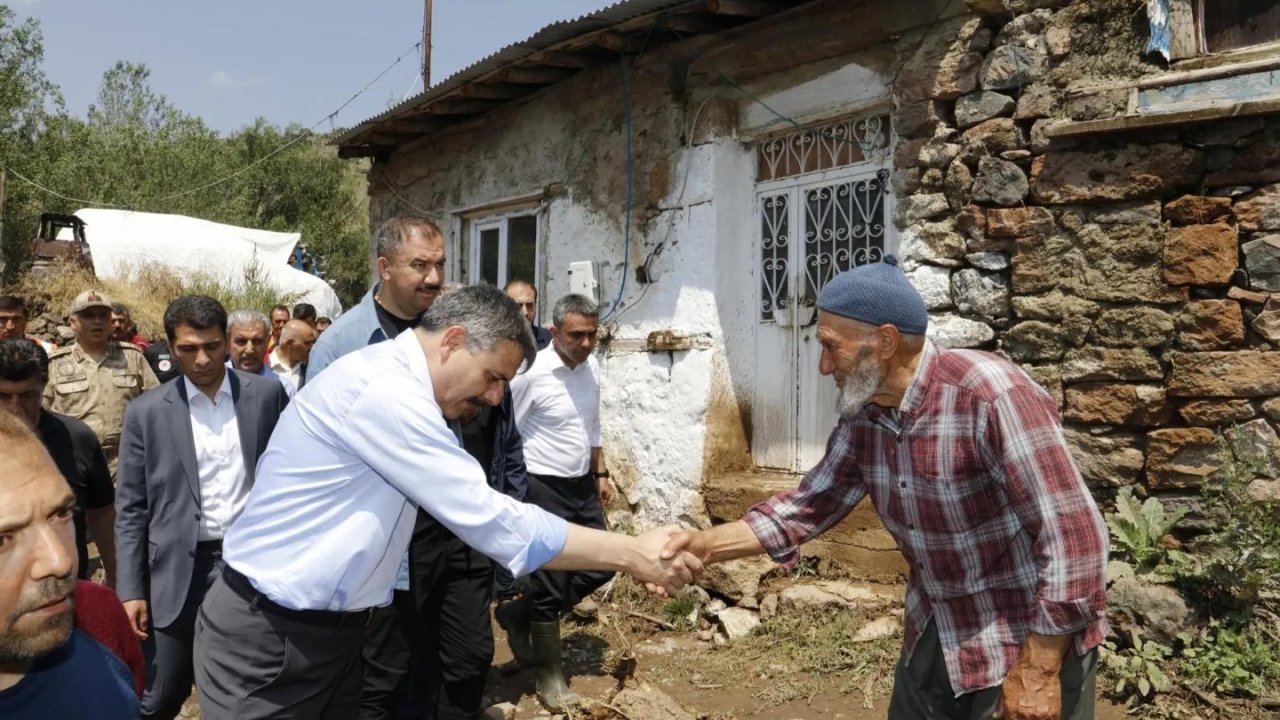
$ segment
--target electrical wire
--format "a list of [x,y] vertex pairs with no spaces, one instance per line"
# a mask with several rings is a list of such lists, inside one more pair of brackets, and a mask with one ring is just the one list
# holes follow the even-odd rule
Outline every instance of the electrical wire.
[[624,219],[624,239],[622,273],[620,284],[613,302],[608,311],[601,316],[601,321],[607,321],[617,309],[622,299],[628,279],[633,205],[634,175],[633,129],[629,87],[630,73],[627,66],[625,51],[620,51],[621,89],[625,134],[626,195]]
[[46,187],[35,181],[26,177],[11,166],[7,166],[7,171],[19,179],[40,190],[48,194],[74,203],[104,207],[112,207],[111,205],[95,201],[82,199],[71,197]]

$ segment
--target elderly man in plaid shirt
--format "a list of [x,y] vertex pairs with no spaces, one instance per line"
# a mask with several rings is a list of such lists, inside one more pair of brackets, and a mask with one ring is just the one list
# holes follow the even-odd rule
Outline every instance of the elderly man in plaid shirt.
[[906,600],[904,641],[889,712],[890,720],[925,718],[1033,720],[1093,718],[1097,648],[1107,631],[1104,596],[1108,536],[1104,522],[1065,445],[1056,402],[1018,367],[990,353],[939,348],[924,338],[928,320],[925,305],[891,255],[883,261],[841,273],[824,288],[819,301],[820,372],[835,376],[841,417],[821,461],[798,486],[751,508],[742,520],[702,531],[674,533],[667,552],[687,549],[708,563],[765,552],[784,565],[796,562],[799,546],[835,525],[867,495],[911,567]]

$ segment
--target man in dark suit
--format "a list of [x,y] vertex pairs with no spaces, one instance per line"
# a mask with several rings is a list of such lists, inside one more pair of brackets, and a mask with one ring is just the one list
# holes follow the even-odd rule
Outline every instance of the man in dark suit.
[[137,634],[144,640],[149,682],[142,703],[142,718],[174,719],[190,692],[193,680],[193,640],[196,614],[207,590],[221,570],[221,542],[224,533],[243,508],[253,482],[255,468],[288,398],[280,382],[227,368],[227,312],[216,300],[201,295],[176,298],[165,311],[164,323],[169,345],[183,375],[135,399],[127,408],[122,436],[117,495],[118,591]]

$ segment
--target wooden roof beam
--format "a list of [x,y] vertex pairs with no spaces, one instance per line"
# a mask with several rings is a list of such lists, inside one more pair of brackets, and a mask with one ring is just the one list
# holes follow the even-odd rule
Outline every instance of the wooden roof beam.
[[777,3],[761,0],[707,0],[707,11],[716,15],[755,19],[767,16],[778,12],[783,8]]
[[489,110],[501,104],[503,99],[443,99],[428,104],[414,111],[416,114],[429,115],[465,115],[481,113]]
[[528,87],[522,85],[506,83],[477,83],[463,86],[449,96],[452,97],[481,100],[510,100],[528,95],[530,91]]
[[528,60],[533,64],[544,65],[578,70],[593,67],[600,63],[600,58],[582,53],[552,50],[546,50],[534,54]]
[[719,32],[725,28],[710,22],[686,15],[676,15],[662,19],[663,26],[683,35],[698,35]]
[[500,71],[493,76],[493,81],[529,85],[550,85],[563,81],[577,73],[573,70],[564,68],[540,67],[513,67]]
[[351,159],[364,158],[382,155],[388,155],[393,152],[395,148],[390,146],[372,145],[363,145],[357,146],[347,145],[343,145],[338,147],[338,157],[341,159]]

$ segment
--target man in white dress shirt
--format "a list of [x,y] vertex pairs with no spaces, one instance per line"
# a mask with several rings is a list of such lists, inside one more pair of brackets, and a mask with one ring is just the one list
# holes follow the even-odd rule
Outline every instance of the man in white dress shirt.
[[246,508],[225,537],[226,567],[201,606],[196,629],[196,681],[204,720],[275,718],[354,719],[361,699],[361,644],[372,609],[389,604],[420,506],[467,543],[520,575],[539,568],[621,570],[672,593],[702,569],[692,557],[681,555],[666,563],[657,560],[671,527],[632,538],[577,526],[490,489],[481,466],[464,450],[447,423],[477,404],[497,405],[521,364],[534,358],[533,336],[515,304],[498,289],[477,285],[438,298],[413,331],[340,357],[288,406],[259,466],[256,484]]
[[271,370],[277,375],[281,382],[291,386],[290,395],[294,395],[303,383],[306,373],[306,367],[312,347],[316,342],[317,334],[313,326],[302,320],[295,319],[287,322],[282,328],[278,346],[269,354],[268,363]]
[[221,569],[222,541],[228,528],[244,506],[253,482],[255,468],[288,398],[277,380],[248,374],[227,367],[227,314],[215,298],[188,295],[174,300],[165,311],[164,324],[170,349],[183,375],[129,402],[125,414],[116,495],[117,588],[135,632],[141,638],[148,667],[147,689],[142,702],[142,718],[175,718],[189,694],[193,680],[192,660],[195,620],[201,600]]
[[[598,306],[584,295],[570,294],[554,305],[550,345],[539,352],[531,368],[512,382],[515,421],[524,442],[525,463],[529,473],[528,501],[567,521],[594,528],[605,529],[604,508],[613,492],[600,448],[598,363],[593,354],[597,344]],[[502,606],[498,618],[508,633],[513,650],[530,658],[537,671],[537,692],[544,703],[553,710],[560,710],[578,701],[569,691],[562,669],[559,623],[562,613],[610,580],[612,573],[541,570],[531,574],[529,591],[523,598]]]

